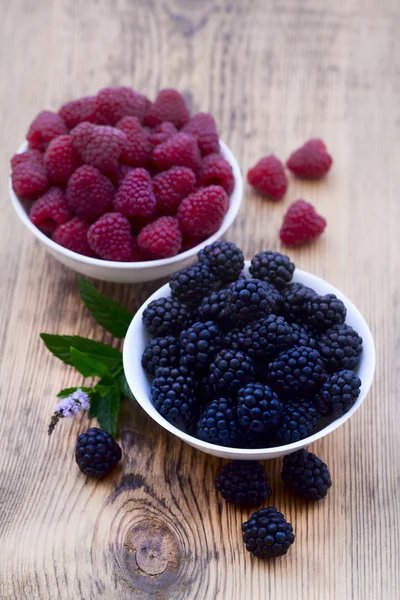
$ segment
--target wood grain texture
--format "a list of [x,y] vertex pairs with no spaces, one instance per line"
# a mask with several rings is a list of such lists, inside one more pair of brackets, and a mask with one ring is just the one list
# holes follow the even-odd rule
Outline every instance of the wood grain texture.
[[[400,200],[400,6],[397,0],[269,0],[96,0],[2,0],[0,30],[0,177],[1,195],[0,232],[1,303],[0,336],[0,599],[5,600],[90,600],[94,599],[287,600],[396,600],[400,597],[399,500],[399,412]],[[109,340],[78,299],[76,275],[54,261],[24,229],[12,212],[6,189],[9,157],[20,143],[32,118],[42,108],[55,108],[68,99],[93,92],[107,84],[126,84],[153,96],[160,87],[174,86],[184,91],[194,110],[210,110],[216,117],[221,134],[246,170],[260,155],[271,151],[283,158],[307,138],[317,135],[326,140],[336,162],[326,182],[308,183],[292,180],[284,203],[267,203],[246,188],[246,201],[228,237],[242,246],[248,258],[263,248],[279,248],[277,232],[285,209],[298,196],[312,201],[329,222],[326,234],[315,244],[290,252],[297,265],[325,278],[344,291],[364,313],[376,338],[378,365],[374,386],[363,407],[348,423],[312,448],[330,464],[334,485],[327,500],[312,507],[294,499],[280,486],[280,461],[265,463],[275,491],[271,500],[293,524],[298,539],[288,555],[274,562],[256,561],[245,552],[240,537],[240,525],[250,513],[219,502],[213,483],[220,461],[189,448],[161,430],[133,402],[124,404],[121,428],[124,462],[105,482],[88,481],[77,471],[72,454],[76,437],[87,425],[85,421],[63,422],[48,440],[47,425],[59,388],[82,383],[80,377],[49,354],[39,340],[39,331],[76,334]],[[129,286],[100,284],[100,289],[133,310],[159,285]]]

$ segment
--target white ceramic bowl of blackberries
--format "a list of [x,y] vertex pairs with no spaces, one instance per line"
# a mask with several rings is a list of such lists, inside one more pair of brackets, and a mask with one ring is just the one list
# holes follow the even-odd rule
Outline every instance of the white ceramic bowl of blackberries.
[[200,251],[197,263],[173,274],[169,283],[157,290],[143,305],[133,319],[126,336],[123,353],[125,374],[133,395],[145,411],[162,427],[190,445],[209,454],[237,460],[268,459],[296,452],[332,432],[348,420],[362,404],[371,386],[375,369],[375,351],[373,337],[363,315],[346,296],[326,281],[295,267],[287,256],[271,251],[260,252],[250,261],[244,261],[242,250],[230,242],[216,242]]

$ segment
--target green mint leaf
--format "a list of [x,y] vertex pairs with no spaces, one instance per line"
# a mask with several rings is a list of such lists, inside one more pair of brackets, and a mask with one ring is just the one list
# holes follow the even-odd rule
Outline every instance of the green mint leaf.
[[118,338],[124,338],[131,321],[134,315],[129,311],[118,303],[112,300],[98,291],[86,278],[79,277],[79,288],[81,297],[84,303],[98,323],[114,336]]
[[88,418],[90,419],[95,418],[97,417],[100,398],[98,394],[97,394],[95,390],[93,390],[93,394],[91,395],[90,402],[90,408],[88,412]]
[[109,433],[115,438],[118,432],[118,422],[121,400],[121,393],[117,382],[113,382],[113,385],[104,385],[100,383],[96,385],[96,401],[91,405],[91,409],[89,413],[89,417],[96,416],[100,427]]
[[111,369],[116,369],[122,364],[122,354],[119,350],[101,342],[99,342],[78,336],[58,335],[43,333],[39,334],[46,346],[54,355],[65,363],[74,366],[70,354],[70,348],[72,347],[81,352],[91,356],[100,360]]
[[118,381],[122,395],[129,398],[134,400],[135,399],[132,393],[128,384],[124,373],[122,373],[118,379]]
[[81,386],[76,386],[78,387],[74,387],[66,388],[60,391],[57,395],[57,397],[61,399],[65,398],[69,396],[79,389],[91,396],[94,390],[92,388]]
[[72,365],[85,377],[105,377],[110,376],[110,371],[108,366],[102,362],[101,358],[95,358],[90,355],[80,351],[73,347],[70,347],[70,356]]

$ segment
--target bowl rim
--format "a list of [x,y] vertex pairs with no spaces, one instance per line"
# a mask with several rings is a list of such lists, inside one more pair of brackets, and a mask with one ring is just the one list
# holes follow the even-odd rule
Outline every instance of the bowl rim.
[[[298,441],[280,446],[253,449],[228,447],[209,443],[201,440],[183,431],[168,421],[157,412],[148,396],[141,387],[139,391],[130,385],[135,381],[135,370],[129,361],[128,350],[135,341],[138,327],[142,327],[142,314],[149,303],[158,298],[168,295],[169,284],[167,283],[156,290],[142,305],[136,313],[128,329],[123,348],[123,366],[128,385],[135,399],[150,417],[165,429],[187,443],[211,454],[223,453],[233,458],[244,460],[262,455],[264,459],[276,457],[278,453],[282,455],[294,452],[324,437],[337,429],[348,420],[359,409],[370,389],[374,377],[376,362],[375,344],[371,331],[363,315],[351,301],[339,290],[325,280],[304,270],[296,268],[294,274],[293,281],[299,281],[307,285],[318,287],[329,287],[324,293],[333,293],[345,303],[348,313],[351,312],[357,319],[362,326],[359,333],[363,339],[363,348],[362,361],[366,368],[366,374],[361,379],[361,385],[360,394],[356,402],[349,411],[314,434]],[[249,267],[250,261],[245,261],[245,267]],[[139,368],[143,368],[140,362]]]
[[[11,172],[8,179],[8,189],[10,198],[15,211],[22,222],[34,235],[38,239],[52,250],[80,263],[104,268],[108,270],[117,268],[121,270],[130,270],[135,269],[140,270],[165,266],[183,261],[197,254],[201,249],[219,239],[233,223],[239,211],[243,198],[243,177],[236,157],[224,141],[219,139],[221,153],[231,165],[234,174],[235,186],[229,197],[229,208],[218,231],[211,236],[194,247],[172,257],[148,261],[126,262],[109,261],[85,256],[70,250],[56,243],[39,230],[30,220],[21,200],[16,194],[12,187]],[[20,154],[28,149],[28,144],[26,140],[18,149],[16,153]]]

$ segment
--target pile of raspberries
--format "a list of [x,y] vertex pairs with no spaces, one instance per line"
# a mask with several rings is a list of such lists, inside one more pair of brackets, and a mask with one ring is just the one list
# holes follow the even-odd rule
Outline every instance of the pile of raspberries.
[[198,113],[191,117],[184,97],[174,89],[161,89],[154,102],[128,87],[107,87],[94,96],[85,97],[64,104],[57,112],[43,111],[32,121],[27,134],[28,150],[13,157],[11,162],[13,190],[21,200],[30,201],[30,220],[55,242],[79,254],[111,261],[140,261],[171,257],[198,244],[217,232],[229,207],[229,197],[234,187],[234,176],[230,165],[220,153],[219,137],[214,119],[210,113]]
[[142,365],[153,378],[151,391],[152,403],[163,417],[204,442],[228,447],[259,448],[285,445],[307,438],[331,420],[337,419],[351,408],[359,396],[361,383],[356,371],[362,352],[362,339],[352,327],[345,323],[346,307],[334,294],[321,295],[299,282],[292,282],[295,267],[288,257],[277,252],[263,251],[252,258],[248,274],[243,272],[244,260],[243,253],[234,243],[216,242],[199,251],[197,263],[173,274],[170,279],[171,295],[152,301],[143,311],[143,323],[150,339],[143,353]]

